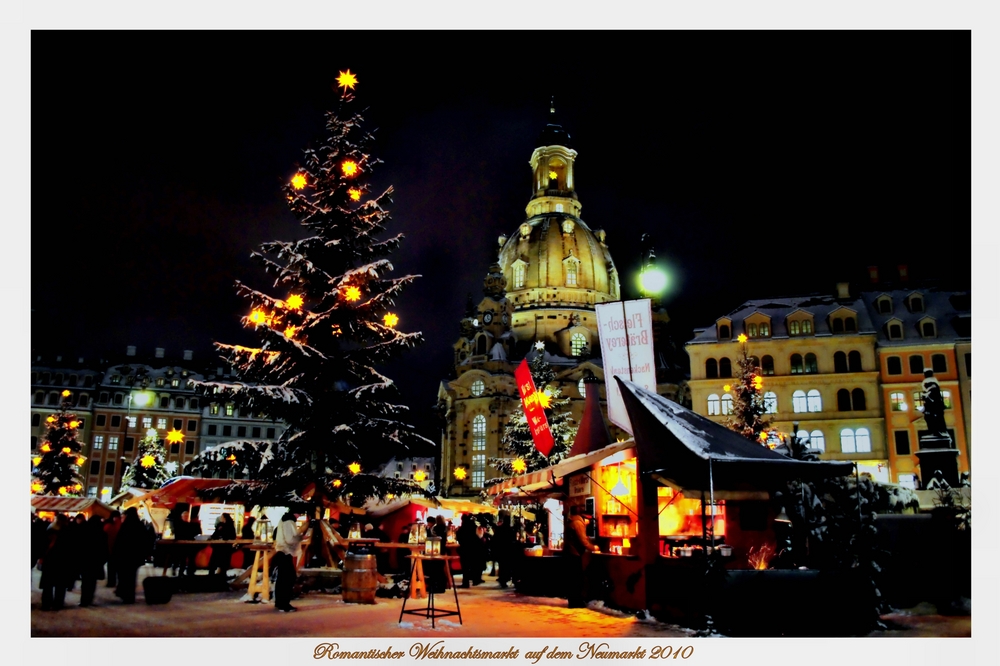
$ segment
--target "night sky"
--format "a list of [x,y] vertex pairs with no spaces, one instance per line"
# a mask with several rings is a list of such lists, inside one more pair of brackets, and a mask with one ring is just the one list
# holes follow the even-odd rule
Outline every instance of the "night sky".
[[[322,137],[323,112],[334,107],[336,73],[349,68],[359,77],[356,104],[377,136],[372,153],[384,161],[373,182],[396,188],[389,231],[407,235],[401,250],[391,257],[397,274],[421,274],[397,307],[403,330],[423,330],[427,342],[385,370],[403,390],[403,401],[420,413],[435,402],[438,381],[450,376],[453,345],[469,291],[480,300],[482,279],[496,255],[498,235],[516,231],[531,193],[530,155],[546,119],[551,95],[577,152],[576,181],[585,223],[604,230],[628,297],[634,297],[640,234],[651,234],[659,263],[673,278],[664,300],[680,342],[749,298],[834,291],[836,281],[864,282],[870,264],[890,277],[898,264],[908,264],[912,281],[930,277],[964,289],[971,285],[970,34],[947,32],[539,32],[35,32],[31,40],[31,345],[34,352],[105,358],[134,343],[141,351],[194,349],[196,362],[213,359],[211,342],[256,343],[237,321],[247,308],[232,286],[237,278],[268,291],[270,282],[248,256],[263,241],[301,238],[302,231],[284,205],[280,191],[307,147]],[[72,317],[56,302],[72,303]]]

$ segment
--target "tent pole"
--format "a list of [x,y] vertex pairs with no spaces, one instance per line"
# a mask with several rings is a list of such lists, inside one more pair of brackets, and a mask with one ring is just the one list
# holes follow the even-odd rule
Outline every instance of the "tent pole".
[[702,543],[705,543],[707,540],[707,527],[706,522],[705,499],[705,492],[702,488],[701,493],[701,508],[702,530]]
[[714,482],[712,468],[712,459],[709,457],[709,486],[710,496],[711,516],[711,544],[712,552],[714,552],[715,546],[714,518],[715,518],[714,486]]

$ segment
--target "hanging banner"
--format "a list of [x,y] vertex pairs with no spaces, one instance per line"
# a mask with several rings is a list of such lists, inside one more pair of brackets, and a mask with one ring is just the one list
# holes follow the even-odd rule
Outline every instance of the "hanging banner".
[[521,361],[515,372],[515,378],[529,427],[536,449],[544,456],[548,456],[555,444],[544,411],[544,406],[547,402],[547,396],[537,391],[532,378],[526,359]]
[[632,435],[632,430],[618,385],[614,380],[615,375],[631,381],[652,392],[656,393],[656,376],[650,298],[607,303],[595,305],[603,362],[609,420]]

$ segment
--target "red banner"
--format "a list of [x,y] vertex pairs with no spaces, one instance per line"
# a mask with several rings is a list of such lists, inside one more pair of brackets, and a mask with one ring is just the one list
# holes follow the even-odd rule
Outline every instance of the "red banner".
[[544,456],[548,456],[554,445],[554,440],[548,425],[544,410],[548,397],[537,391],[535,386],[526,360],[522,360],[515,372],[515,377],[529,427],[536,449]]

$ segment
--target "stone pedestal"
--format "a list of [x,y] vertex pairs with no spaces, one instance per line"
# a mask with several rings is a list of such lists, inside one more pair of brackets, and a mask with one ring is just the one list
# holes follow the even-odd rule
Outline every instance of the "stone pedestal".
[[948,484],[955,488],[959,487],[958,464],[959,453],[949,436],[930,433],[919,437],[919,450],[915,452],[919,461],[921,485],[925,489],[934,477],[935,471],[940,470]]

